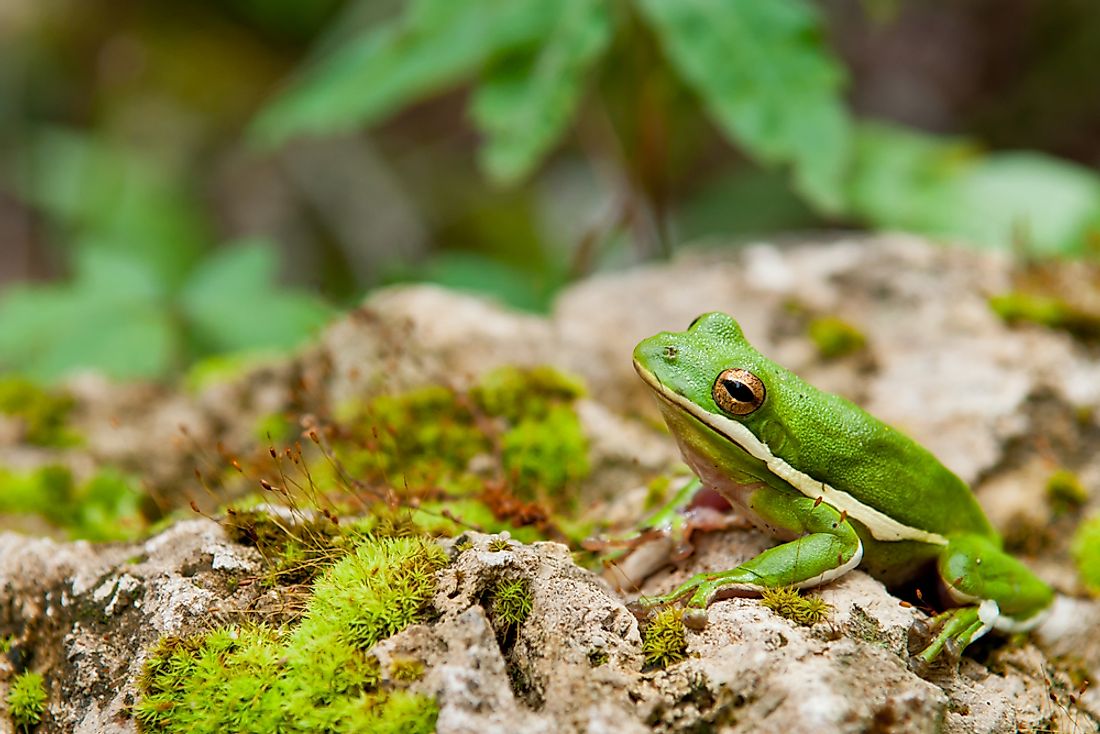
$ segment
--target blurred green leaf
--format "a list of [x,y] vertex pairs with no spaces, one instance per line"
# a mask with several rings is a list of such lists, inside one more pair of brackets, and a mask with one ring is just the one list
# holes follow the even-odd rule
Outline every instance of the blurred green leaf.
[[996,245],[1019,238],[1033,254],[1080,254],[1085,250],[1089,233],[1100,234],[1100,177],[1090,169],[1038,153],[1012,152],[991,155],[966,175],[962,185],[964,200],[969,204],[967,212],[960,212],[961,235],[979,244]]
[[204,351],[221,351],[281,349],[295,346],[322,326],[332,313],[331,309],[318,299],[298,291],[279,286],[276,281],[277,259],[275,245],[262,240],[241,242],[221,250],[205,260],[192,274],[181,295],[181,305],[195,339]]
[[586,75],[608,46],[612,31],[611,17],[606,0],[563,0],[553,27],[537,51],[492,68],[476,92],[472,104],[473,119],[488,138],[481,151],[481,163],[492,178],[503,183],[510,183],[527,176],[560,137],[572,117],[585,87]]
[[1000,153],[983,155],[976,147],[963,141],[935,137],[892,126],[870,123],[858,127],[855,163],[848,191],[851,213],[882,228],[903,229],[928,235],[961,239],[984,247],[1007,248],[1019,239],[1035,254],[1077,254],[1084,250],[1088,233],[1100,231],[1100,178],[1088,169],[1036,153]]
[[85,248],[76,253],[74,281],[70,284],[35,288],[26,286],[10,289],[0,297],[0,322],[6,326],[0,333],[0,365],[43,380],[55,380],[79,368],[94,369],[120,379],[153,377],[165,373],[178,353],[178,341],[172,321],[158,300],[160,291],[156,276],[143,266],[116,253]]
[[797,188],[812,202],[827,212],[838,212],[843,205],[842,184],[850,154],[850,124],[840,93],[844,73],[823,40],[819,17],[811,3],[799,0],[637,0],[640,7],[657,34],[672,65],[699,94],[705,106],[728,136],[765,164],[791,164]]
[[537,273],[522,269],[478,253],[457,251],[440,253],[415,270],[405,273],[394,273],[389,282],[413,281],[433,283],[457,290],[472,292],[495,299],[514,308],[536,312],[545,312],[548,308],[554,292],[565,280],[565,273],[551,273],[552,268],[547,265]]
[[193,206],[175,183],[156,173],[148,160],[101,143],[90,135],[56,129],[39,134],[31,146],[23,191],[29,202],[43,210],[60,230],[60,241],[78,249],[92,248],[115,251],[143,264],[166,288],[178,285],[206,246],[206,234],[201,212]]
[[313,65],[260,115],[253,133],[262,143],[275,144],[302,133],[333,133],[377,121],[400,108],[475,74],[489,58],[536,44],[552,28],[564,0],[411,0],[403,17],[364,32]]

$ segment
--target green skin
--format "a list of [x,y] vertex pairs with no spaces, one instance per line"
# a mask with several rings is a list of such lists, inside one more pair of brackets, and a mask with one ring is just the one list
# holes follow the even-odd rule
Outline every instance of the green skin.
[[[915,657],[929,664],[946,650],[954,655],[989,630],[1022,631],[1038,624],[1053,598],[1053,591],[1020,562],[1003,552],[1000,540],[965,483],[916,442],[839,396],[822,392],[760,354],[745,339],[737,322],[723,313],[701,315],[685,332],[663,332],[640,342],[633,352],[638,375],[656,392],[666,422],[678,442],[685,460],[705,485],[721,493],[759,525],[784,541],[729,571],[697,575],[671,593],[645,602],[652,607],[688,597],[688,624],[703,625],[708,604],[725,596],[781,586],[811,587],[836,578],[857,565],[889,584],[902,583],[933,561],[950,594],[962,605],[936,617],[929,628],[929,639]],[[762,402],[745,415],[734,415],[720,408],[714,398],[719,376],[733,367],[748,371],[766,388]]]

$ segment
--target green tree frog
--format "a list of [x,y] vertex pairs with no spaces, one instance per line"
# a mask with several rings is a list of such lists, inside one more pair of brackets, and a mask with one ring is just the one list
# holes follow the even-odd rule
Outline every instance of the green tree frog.
[[843,398],[819,390],[760,354],[745,338],[736,320],[720,312],[701,315],[685,332],[663,332],[640,342],[632,353],[636,371],[656,395],[665,420],[686,462],[705,486],[717,491],[759,526],[784,541],[728,571],[699,574],[665,596],[645,600],[646,606],[664,605],[687,597],[686,624],[697,627],[705,623],[707,605],[720,598],[780,586],[807,588],[826,583],[859,566],[889,585],[903,583],[933,563],[950,595],[958,605],[923,625],[913,651],[915,664],[930,664],[944,652],[956,658],[963,648],[992,629],[1023,632],[1037,624],[1052,601],[1054,592],[1022,563],[1002,551],[1001,542],[966,484],[919,444]]

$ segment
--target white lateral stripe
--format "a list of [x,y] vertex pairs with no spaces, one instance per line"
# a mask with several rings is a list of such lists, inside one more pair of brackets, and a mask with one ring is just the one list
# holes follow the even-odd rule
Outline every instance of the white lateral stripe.
[[861,540],[857,549],[850,560],[844,564],[835,568],[827,570],[816,576],[810,579],[794,584],[795,588],[801,589],[814,587],[828,583],[835,579],[840,577],[857,567],[863,558],[864,549]]
[[789,465],[785,460],[772,454],[769,448],[741,423],[723,416],[708,412],[661,384],[652,373],[642,367],[637,371],[661,396],[688,412],[705,424],[717,430],[754,457],[764,462],[770,471],[809,498],[820,498],[831,506],[863,524],[877,540],[886,541],[912,540],[938,545],[948,545],[947,539],[938,534],[905,525],[878,510],[863,503],[854,497],[813,478]]

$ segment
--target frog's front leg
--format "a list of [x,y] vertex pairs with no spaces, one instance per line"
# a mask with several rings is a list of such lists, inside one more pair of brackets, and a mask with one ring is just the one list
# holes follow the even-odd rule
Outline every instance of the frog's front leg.
[[993,539],[977,535],[962,535],[951,538],[936,562],[938,572],[954,601],[968,605],[939,614],[927,626],[934,634],[924,647],[914,652],[914,661],[918,667],[930,666],[946,649],[949,658],[956,658],[966,646],[993,629],[1009,632],[1027,631],[1039,623],[1053,600],[1053,591],[1021,562],[1005,553]]
[[705,624],[707,606],[725,591],[758,592],[764,588],[788,586],[804,588],[828,582],[856,567],[862,558],[863,548],[859,537],[846,517],[829,505],[801,496],[767,486],[756,490],[750,495],[748,508],[765,524],[779,533],[800,536],[767,550],[733,569],[723,572],[698,574],[667,595],[641,600],[644,606],[650,607],[668,603],[690,595],[684,619],[685,624],[697,628]]

